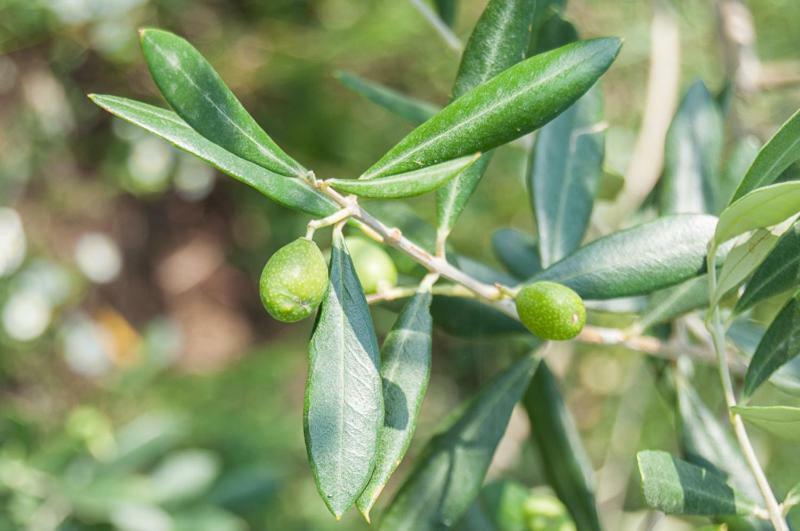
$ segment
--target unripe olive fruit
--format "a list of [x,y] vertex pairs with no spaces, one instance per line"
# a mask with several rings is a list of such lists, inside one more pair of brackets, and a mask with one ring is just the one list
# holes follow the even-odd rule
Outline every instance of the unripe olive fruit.
[[380,288],[390,288],[395,286],[397,282],[397,269],[391,258],[381,246],[359,237],[346,237],[345,242],[355,267],[356,273],[365,293],[370,294],[378,292]]
[[566,340],[574,338],[581,330],[585,324],[586,312],[582,299],[577,293],[568,287],[554,282],[543,281],[523,286],[516,296],[516,307],[522,323],[534,334],[542,339],[553,340]]
[[262,303],[269,314],[279,321],[294,322],[304,319],[312,314],[323,298],[329,281],[326,261],[317,245],[311,239],[299,238],[280,249],[270,257],[262,272],[260,279],[260,292]]

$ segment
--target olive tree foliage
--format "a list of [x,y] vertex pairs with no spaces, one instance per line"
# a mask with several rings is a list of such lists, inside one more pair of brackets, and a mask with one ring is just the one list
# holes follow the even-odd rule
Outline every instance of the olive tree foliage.
[[[586,242],[593,207],[604,185],[604,122],[600,79],[617,57],[622,43],[614,37],[583,40],[553,5],[532,0],[490,0],[464,47],[450,102],[442,109],[345,72],[338,75],[344,85],[418,126],[371,166],[353,179],[322,179],[282,149],[250,115],[203,56],[183,38],[155,28],[141,31],[142,48],[152,76],[172,111],[116,96],[91,95],[95,104],[193,154],[278,203],[312,216],[304,239],[272,257],[262,277],[262,298],[273,317],[290,322],[318,312],[310,344],[303,420],[310,467],[323,502],[337,518],[353,507],[383,530],[447,528],[472,519],[477,509],[492,527],[505,530],[510,512],[476,507],[489,464],[517,403],[527,410],[547,481],[581,531],[602,529],[591,466],[555,376],[540,357],[548,339],[623,343],[631,348],[659,342],[651,328],[705,312],[710,356],[715,358],[731,422],[729,426],[698,398],[685,365],[693,361],[688,351],[667,368],[678,425],[680,456],[654,450],[637,454],[644,499],[651,508],[678,515],[702,515],[743,528],[787,529],[783,514],[799,497],[791,495],[779,505],[749,442],[746,422],[790,441],[800,441],[800,409],[781,405],[750,405],[750,400],[766,382],[794,394],[800,390],[800,306],[794,294],[800,277],[800,181],[778,179],[800,155],[800,114],[793,115],[759,151],[749,168],[733,182],[720,178],[724,113],[701,81],[690,86],[671,125],[657,209],[640,212],[637,223]],[[433,325],[460,336],[490,335],[497,341],[526,339],[528,351],[455,412],[427,444],[377,519],[372,511],[410,445],[430,375]],[[526,176],[537,235],[504,228],[493,235],[493,249],[507,274],[458,255],[446,241],[491,161],[492,151],[510,144],[530,150]],[[367,284],[370,267],[350,256],[355,244],[341,234],[344,224],[378,242],[357,245],[388,245],[423,266],[409,272],[407,284],[395,286],[396,272]],[[391,223],[362,207],[361,198],[395,201],[435,191],[437,227],[426,227],[417,219]],[[624,330],[583,328],[583,302],[625,298],[643,299],[636,324]],[[407,298],[382,346],[374,330],[368,303]],[[754,307],[775,296],[786,302],[768,328],[741,327]],[[333,245],[327,267],[313,242],[315,231],[333,226]],[[731,377],[729,351],[735,348],[748,359],[741,383]],[[456,2],[436,2],[450,24]],[[536,131],[534,144],[514,142]]]

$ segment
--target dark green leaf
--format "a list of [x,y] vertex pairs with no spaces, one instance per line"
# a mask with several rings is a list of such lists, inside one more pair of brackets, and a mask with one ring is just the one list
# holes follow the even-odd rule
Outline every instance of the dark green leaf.
[[489,266],[481,262],[465,256],[452,253],[448,253],[447,256],[449,261],[464,272],[482,282],[488,284],[500,283],[506,285],[514,285],[517,283],[516,279],[504,272]]
[[800,158],[800,110],[785,122],[768,142],[763,146],[736,190],[731,201],[732,203],[743,197],[748,193],[758,188],[772,183],[794,162]]
[[670,514],[716,516],[735,515],[752,515],[756,508],[755,503],[736,491],[725,483],[724,477],[705,469],[675,458],[663,451],[642,451],[637,454],[637,458],[645,499],[648,506]]
[[593,470],[573,420],[565,405],[554,376],[544,362],[541,362],[524,397],[524,404],[531,421],[532,431],[541,459],[547,481],[568,509],[578,529],[585,530],[601,530],[595,502]]
[[656,324],[668,322],[691,311],[707,306],[709,300],[708,287],[708,279],[705,274],[686,281],[676,286],[654,292],[636,325],[642,330]]
[[438,15],[445,24],[451,27],[454,25],[456,17],[458,2],[457,0],[434,0]]
[[712,296],[712,304],[716,304],[722,297],[745,281],[771,251],[779,238],[767,229],[758,229],[748,239],[732,248],[724,261],[718,276],[716,291]]
[[[453,90],[453,97],[457,98],[474,89],[523,59],[529,42],[532,19],[536,4],[536,0],[490,0],[476,24],[464,50]],[[437,193],[437,218],[439,227],[449,232],[477,186],[491,159],[491,154],[487,154],[472,169],[458,177]]]
[[478,300],[459,297],[453,297],[436,295],[431,308],[436,326],[448,333],[458,337],[473,338],[524,334],[529,334],[526,328],[519,322],[496,309]]
[[800,212],[800,181],[789,181],[759,188],[736,200],[721,213],[714,238],[717,245],[746,232],[759,228],[769,227],[780,223]]
[[314,190],[301,179],[290,179],[272,172],[237,156],[205,138],[189,126],[173,112],[129,99],[104,95],[90,95],[92,101],[116,116],[141,127],[165,139],[179,148],[197,156],[223,172],[252,187],[271,199],[285,206],[322,217],[330,214],[337,210],[337,205]]
[[678,215],[666,217],[606,236],[592,242],[533,277],[533,280],[550,280],[566,284],[586,299],[603,299],[645,294],[685,281],[702,273],[705,268],[706,247],[713,234],[716,223],[716,217],[703,215]]
[[357,505],[362,514],[369,520],[369,512],[391,476],[405,455],[414,433],[420,408],[428,385],[431,363],[431,340],[432,324],[430,312],[431,292],[420,292],[409,300],[386,338],[382,349],[381,372],[383,383],[384,409],[384,425],[380,435],[375,469],[369,483],[357,501]]
[[304,425],[307,451],[318,490],[329,509],[338,518],[354,503],[369,481],[375,464],[378,439],[384,420],[381,379],[379,372],[379,351],[368,306],[341,233],[335,233],[330,265],[330,284],[322,303],[309,348],[309,364],[304,413]]
[[748,397],[779,368],[800,354],[800,303],[794,296],[782,309],[764,334],[751,360],[745,377],[744,390],[744,396]]
[[480,155],[476,154],[471,156],[463,157],[428,167],[406,173],[370,180],[348,179],[331,179],[327,181],[334,189],[366,198],[383,199],[395,199],[420,195],[424,194],[442,186],[466,170],[475,163]]
[[[727,331],[727,337],[745,356],[752,357],[763,337],[766,331],[763,326],[743,318],[733,320]],[[796,357],[780,367],[768,380],[771,384],[785,392],[800,397],[800,357]]]
[[800,408],[788,406],[735,406],[732,410],[749,422],[768,432],[781,438],[795,442],[800,442]]
[[432,104],[405,95],[376,83],[347,72],[340,71],[336,73],[336,78],[346,87],[394,114],[416,125],[424,122],[437,113],[440,109]]
[[163,30],[147,29],[141,31],[142,48],[152,76],[165,98],[181,118],[202,135],[236,155],[277,173],[289,176],[301,176],[307,172],[300,164],[285,153],[253,119],[213,68],[197,50],[183,38]]
[[[533,55],[551,50],[559,47],[571,42],[578,40],[579,36],[575,27],[556,13],[564,7],[551,6],[549,10],[541,15],[547,15],[540,23],[536,23],[529,48],[529,55]],[[540,0],[537,4],[543,4]],[[551,2],[552,5],[557,2]]]
[[494,232],[491,240],[493,252],[498,260],[511,274],[520,279],[528,278],[541,271],[541,262],[536,239],[521,231],[510,228],[503,228]]
[[549,266],[566,256],[579,247],[588,226],[602,169],[604,154],[604,144],[602,99],[599,87],[595,87],[540,131],[533,151],[528,179],[532,205],[536,218],[539,237],[539,246],[543,267]]
[[380,526],[381,531],[401,530],[423,531],[445,528],[455,525],[478,494],[497,445],[506,429],[512,410],[522,396],[538,363],[538,358],[528,355],[494,378],[457,415],[448,428],[432,438],[416,462],[415,467],[388,508]]
[[770,253],[756,270],[735,307],[735,311],[740,313],[750,308],[757,303],[771,297],[800,286],[800,222],[796,222],[792,227],[783,234]]
[[714,189],[716,184],[722,147],[723,128],[722,117],[716,102],[702,81],[697,81],[689,87],[678,108],[667,135],[665,149],[665,164],[660,193],[661,214],[692,213],[696,214],[712,212],[715,198]]
[[457,529],[464,531],[527,531],[528,527],[526,520],[526,504],[531,496],[531,490],[519,483],[508,480],[500,480],[489,483],[482,488],[478,497],[457,527]]
[[602,38],[574,43],[521,62],[455,100],[436,115],[413,131],[363,174],[364,179],[400,173],[477,152],[484,152],[523,136],[551,120],[585,93],[609,67],[619,51],[620,41],[615,38]]

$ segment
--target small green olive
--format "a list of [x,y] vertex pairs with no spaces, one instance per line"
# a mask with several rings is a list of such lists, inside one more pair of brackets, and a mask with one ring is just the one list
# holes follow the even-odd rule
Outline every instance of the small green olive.
[[321,302],[328,284],[328,274],[326,261],[317,245],[311,239],[299,238],[280,249],[269,259],[262,272],[260,279],[260,292],[262,303],[269,314],[279,321],[288,322],[295,322],[309,317]]
[[541,281],[523,287],[516,296],[516,307],[522,323],[533,333],[540,338],[550,340],[566,340],[574,338],[582,329],[585,323],[586,313],[583,301],[577,293],[568,287],[554,282]]
[[359,237],[346,237],[345,243],[353,261],[357,275],[365,293],[372,294],[384,289],[394,287],[397,282],[397,269],[391,258],[381,246]]

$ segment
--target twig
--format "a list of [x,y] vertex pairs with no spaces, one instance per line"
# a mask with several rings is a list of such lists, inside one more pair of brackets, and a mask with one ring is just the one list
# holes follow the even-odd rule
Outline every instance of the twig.
[[460,40],[432,9],[426,3],[421,0],[410,0],[411,4],[417,9],[451,49],[458,53],[462,52],[463,46]]

